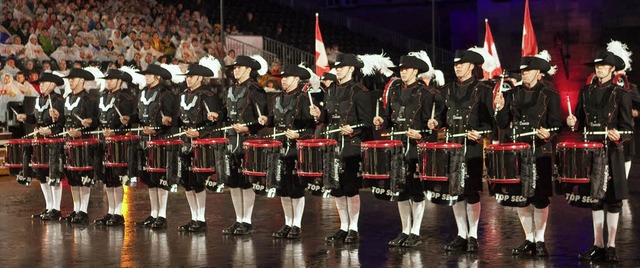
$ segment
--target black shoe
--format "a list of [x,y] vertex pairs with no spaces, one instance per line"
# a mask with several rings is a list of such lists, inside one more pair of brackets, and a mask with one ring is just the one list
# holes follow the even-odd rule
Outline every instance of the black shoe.
[[195,221],[188,229],[189,232],[202,232],[206,230],[207,229],[207,225],[205,221]]
[[524,242],[517,247],[512,249],[512,255],[528,255],[533,254],[536,250],[536,243],[534,243],[528,240],[525,240]]
[[187,223],[178,227],[178,231],[183,232],[184,232],[188,231],[190,227],[194,225],[197,222],[194,220],[192,220]]
[[47,209],[45,209],[39,213],[33,214],[32,213],[31,218],[36,219],[42,219],[42,216],[47,214],[49,210]]
[[114,214],[111,219],[109,219],[106,223],[107,226],[120,226],[124,225],[125,221],[123,216],[122,215]]
[[162,217],[157,217],[153,223],[152,223],[150,227],[153,229],[163,229],[167,227],[167,222],[166,218]]
[[239,227],[234,230],[233,234],[236,235],[244,235],[252,233],[252,224],[242,222]]
[[414,247],[419,245],[422,244],[422,241],[419,235],[411,234],[410,234],[402,244],[403,247]]
[[59,210],[53,209],[51,210],[49,210],[48,213],[42,216],[41,219],[47,221],[56,221],[60,220],[61,216],[61,212]]
[[467,252],[477,252],[479,248],[479,246],[476,238],[472,237],[469,237],[467,245]]
[[388,242],[388,245],[394,247],[402,246],[403,242],[410,236],[404,233],[400,233],[397,237],[392,240]]
[[547,250],[544,242],[536,242],[535,244],[536,256],[539,257],[546,257],[548,256],[548,252]]
[[136,222],[135,225],[139,227],[145,227],[149,228],[156,220],[157,219],[151,216],[148,216],[147,218],[142,221]]
[[359,242],[359,239],[358,232],[353,230],[349,230],[344,240],[344,243],[347,244],[351,244]]
[[60,219],[67,222],[72,222],[73,218],[75,218],[75,217],[77,213],[74,211],[72,212],[67,216]]
[[344,241],[348,233],[345,231],[341,229],[339,229],[335,234],[331,236],[325,237],[325,241],[329,243],[345,242]]
[[99,225],[107,225],[107,222],[114,216],[111,214],[106,214],[103,218],[95,220],[94,219],[94,224]]
[[272,232],[272,237],[277,238],[286,238],[289,233],[290,232],[292,228],[290,226],[286,225],[285,225],[282,227],[277,231],[273,233]]
[[228,235],[234,234],[234,231],[242,224],[239,222],[234,222],[234,224],[222,230],[222,233]]
[[457,236],[450,244],[446,245],[445,245],[444,249],[447,251],[466,251],[468,242],[467,239],[462,238],[461,236]]
[[605,256],[605,260],[609,262],[617,262],[618,260],[618,258],[616,252],[615,247],[607,247],[606,250]]
[[605,248],[601,248],[594,245],[587,251],[580,254],[579,255],[579,259],[585,261],[601,261],[605,259],[606,257],[606,252]]
[[300,236],[301,232],[301,228],[296,226],[293,226],[287,235],[286,239],[298,239]]
[[87,213],[82,211],[78,212],[77,212],[75,217],[72,219],[71,223],[83,225],[85,225],[89,223],[89,217]]

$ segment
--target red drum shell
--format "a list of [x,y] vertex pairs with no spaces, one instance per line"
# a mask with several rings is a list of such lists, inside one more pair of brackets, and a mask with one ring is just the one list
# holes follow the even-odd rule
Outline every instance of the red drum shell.
[[49,153],[48,146],[53,146],[57,144],[61,146],[66,142],[63,138],[45,138],[43,139],[33,139],[32,141],[33,151],[30,166],[37,169],[44,169],[49,168]]
[[11,140],[7,140],[5,144],[6,146],[6,153],[4,166],[8,168],[23,168],[23,163],[22,165],[23,158],[24,146],[31,146],[31,139],[13,139]]
[[129,146],[131,146],[131,143],[138,140],[140,136],[134,135],[120,135],[118,136],[113,136],[105,137],[105,145],[106,155],[105,166],[107,167],[122,168],[127,167],[129,162],[128,155]]
[[223,147],[230,141],[226,138],[208,138],[204,139],[198,139],[193,141],[192,144],[194,154],[192,171],[198,173],[211,173],[215,172],[215,150],[224,149]]

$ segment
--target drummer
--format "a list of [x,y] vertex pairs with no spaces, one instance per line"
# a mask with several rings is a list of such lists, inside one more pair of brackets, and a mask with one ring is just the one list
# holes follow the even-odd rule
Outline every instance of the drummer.
[[[53,73],[45,73],[40,76],[39,82],[41,95],[36,99],[32,114],[19,114],[16,119],[21,122],[25,122],[36,125],[36,132],[32,134],[37,138],[48,138],[61,132],[64,127],[64,115],[60,115],[61,119],[54,123],[51,114],[53,109],[60,111],[64,110],[64,99],[61,94],[54,91],[58,87],[62,87],[65,83],[61,76]],[[46,208],[41,213],[31,216],[34,218],[39,218],[43,220],[59,220],[61,216],[60,208],[62,191],[61,180],[63,176],[61,171],[62,165],[60,157],[49,158],[49,168],[45,169],[38,169],[35,173],[36,177],[40,180],[40,184],[46,203]],[[23,163],[23,169],[29,169],[29,163]],[[58,147],[58,154],[63,153]]]
[[[51,109],[51,113],[54,123],[64,119],[65,130],[69,133],[65,133],[72,139],[75,139],[90,136],[82,133],[84,132],[95,130],[99,124],[98,115],[98,105],[97,100],[85,90],[85,82],[95,80],[94,74],[86,70],[78,68],[73,68],[67,76],[72,92],[65,99],[64,110]],[[94,183],[93,176],[93,171],[72,171],[67,169],[66,174],[72,193],[74,205],[74,211],[64,218],[71,223],[78,224],[89,224],[89,217],[87,213],[91,187]],[[94,151],[89,151],[90,157],[97,157]],[[64,113],[64,117],[60,116]]]
[[[108,69],[107,76],[102,79],[106,79],[106,90],[99,99],[99,117],[100,125],[103,130],[104,137],[108,137],[125,134],[119,130],[130,127],[131,118],[137,117],[135,107],[135,99],[131,89],[134,84],[132,75],[126,72],[125,69]],[[129,174],[127,167],[100,167],[95,169],[99,179],[102,179],[108,202],[108,213],[100,219],[94,221],[95,225],[120,226],[124,224],[124,218],[121,210],[123,201],[124,191],[122,186],[123,182]],[[102,156],[107,156],[103,142],[99,147],[97,155]],[[123,83],[127,83],[128,88],[122,88]],[[103,158],[101,156],[97,162],[102,162]]]
[[187,89],[180,94],[179,117],[173,121],[173,126],[181,128],[185,133],[181,137],[184,143],[181,151],[179,176],[189,204],[192,216],[191,221],[183,225],[179,226],[178,230],[182,232],[201,232],[207,229],[205,213],[206,201],[205,180],[212,173],[197,173],[191,171],[193,153],[190,140],[198,138],[209,138],[213,133],[214,122],[224,119],[224,114],[219,99],[211,89],[206,78],[219,76],[220,64],[217,59],[210,56],[204,56],[198,64],[190,64],[186,73],[186,83]]
[[[420,180],[415,177],[418,158],[417,145],[422,140],[428,140],[429,136],[437,138],[437,131],[427,132],[427,122],[432,116],[432,112],[436,111],[436,98],[427,90],[427,86],[417,79],[418,74],[426,72],[430,70],[429,64],[425,61],[430,61],[423,51],[425,58],[419,53],[411,53],[400,58],[400,80],[392,83],[385,90],[383,102],[385,104],[383,113],[373,118],[373,124],[379,126],[388,131],[407,131],[403,134],[398,135],[388,134],[382,134],[393,139],[401,140],[403,144],[405,172],[405,181],[398,198],[398,208],[402,225],[402,230],[398,236],[389,242],[389,246],[415,247],[421,244],[420,230],[425,208],[424,191]],[[438,103],[437,108],[441,109],[442,103]]]
[[251,57],[238,55],[233,65],[227,66],[233,69],[233,74],[236,82],[230,86],[224,99],[227,114],[226,118],[234,128],[227,133],[230,143],[229,158],[230,174],[225,184],[230,187],[230,192],[236,216],[235,222],[230,226],[222,230],[223,234],[243,235],[250,234],[253,228],[251,219],[255,201],[255,194],[250,179],[241,173],[242,162],[244,157],[244,151],[241,144],[251,135],[255,135],[264,127],[257,122],[259,115],[267,113],[267,103],[265,91],[257,84],[256,79],[259,75],[264,75],[267,69],[266,62],[259,56],[255,55]]
[[445,85],[441,91],[446,107],[442,120],[430,121],[429,125],[430,129],[435,126],[446,127],[448,134],[466,133],[466,139],[456,138],[450,141],[466,145],[465,163],[466,167],[466,175],[464,183],[464,193],[457,197],[457,201],[453,206],[453,210],[459,235],[449,244],[445,246],[445,251],[457,251],[478,252],[477,233],[481,207],[480,200],[480,193],[482,189],[483,159],[483,136],[479,131],[491,130],[493,123],[492,90],[490,86],[476,79],[473,75],[474,68],[490,60],[490,57],[484,58],[479,48],[472,48],[468,50],[456,50],[454,61],[454,68],[456,80]]
[[286,133],[278,138],[283,144],[282,148],[284,152],[281,156],[280,164],[282,177],[276,194],[281,197],[281,203],[284,211],[285,225],[271,235],[276,238],[298,239],[301,233],[301,224],[305,203],[304,192],[306,185],[295,172],[297,156],[296,140],[312,138],[315,127],[315,122],[308,109],[311,105],[310,95],[303,91],[304,81],[311,77],[310,73],[303,67],[292,65],[284,67],[281,80],[283,91],[275,96],[273,112],[269,117],[263,115],[258,118],[259,124],[275,128],[275,133]]
[[[176,98],[167,84],[172,77],[172,73],[159,65],[155,64],[150,64],[147,69],[138,73],[145,76],[146,87],[139,93],[139,97],[137,102],[138,112],[138,118],[134,118],[143,128],[144,136],[140,138],[146,141],[160,139],[166,137],[171,130],[172,118],[176,113]],[[167,203],[170,187],[167,176],[162,173],[154,173],[145,171],[143,168],[145,161],[145,152],[138,151],[138,168],[137,172],[148,188],[150,203],[150,215],[142,221],[136,222],[136,226],[158,229],[166,228],[167,222],[166,217]],[[177,163],[177,155],[171,160]]]
[[[590,64],[594,66],[595,76],[590,76],[587,85],[580,91],[574,114],[567,117],[566,122],[573,130],[584,130],[588,133],[583,133],[589,141],[601,141],[607,146],[608,168],[605,166],[605,174],[610,175],[606,180],[606,192],[603,198],[592,206],[592,215],[594,234],[594,243],[592,247],[579,255],[579,259],[587,261],[604,261],[617,262],[616,245],[616,234],[623,200],[628,198],[628,191],[624,163],[624,146],[633,136],[629,134],[633,129],[633,119],[631,113],[632,105],[629,90],[613,82],[613,73],[617,70],[627,70],[630,66],[630,54],[625,45],[617,41],[613,41],[608,44],[607,50],[599,52]],[[608,240],[606,245],[603,238],[605,218],[607,224]],[[606,131],[608,135],[589,135],[594,131]]]
[[365,65],[355,54],[339,54],[335,63],[337,83],[336,87],[325,92],[325,106],[321,109],[314,105],[310,107],[310,112],[320,124],[324,124],[329,129],[340,129],[341,131],[332,137],[336,139],[340,148],[341,167],[333,167],[340,170],[339,179],[339,188],[331,190],[331,195],[334,196],[340,219],[340,228],[333,235],[326,237],[325,241],[330,243],[341,242],[348,244],[359,242],[358,227],[358,222],[360,211],[360,202],[359,191],[362,185],[362,179],[358,175],[361,154],[359,144],[371,138],[371,129],[373,114],[369,90],[360,83],[353,80]]
[[[557,134],[552,128],[558,130],[563,125],[560,108],[560,98],[550,79],[546,79],[555,73],[556,67],[550,65],[550,56],[546,50],[537,55],[523,57],[520,62],[520,69],[522,73],[522,84],[512,89],[508,98],[508,103],[504,104],[504,98],[497,98],[498,107],[502,110],[506,106],[510,117],[497,124],[506,129],[512,122],[515,135],[508,135],[517,142],[524,142],[535,146],[536,170],[535,193],[526,202],[528,206],[517,208],[518,215],[525,234],[525,241],[517,247],[512,249],[512,254],[516,255],[529,254],[543,257],[548,255],[544,241],[544,235],[546,227],[550,201],[549,197],[553,194],[552,176],[553,164],[552,160]],[[531,131],[535,131],[535,135],[520,136]],[[498,117],[499,120],[507,117]]]

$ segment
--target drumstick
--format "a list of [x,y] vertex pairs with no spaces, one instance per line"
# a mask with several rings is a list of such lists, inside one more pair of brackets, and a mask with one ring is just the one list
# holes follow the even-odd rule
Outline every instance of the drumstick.
[[263,116],[262,115],[259,107],[257,103],[255,103],[255,106],[257,110],[258,116],[259,117]]
[[[212,130],[212,132],[220,131],[224,131],[229,130],[235,128],[232,126],[226,126],[228,127],[223,127],[215,129]],[[249,123],[245,123],[239,125],[243,126],[247,126],[252,125],[255,123],[253,122]]]
[[[608,131],[606,130],[604,131],[596,131],[586,132],[587,135],[608,135]],[[633,131],[619,131],[617,132],[621,135],[630,135],[634,133]]]
[[204,101],[204,105],[206,109],[207,113],[211,113],[211,112],[207,103],[205,102]]
[[[337,132],[339,132],[343,129],[339,128],[336,128],[338,129],[329,130],[322,133],[325,134],[329,134]],[[359,124],[355,125],[350,125],[351,128],[358,128],[364,126],[364,124]]]
[[[433,102],[432,107],[431,114],[431,118],[429,119],[433,119],[431,120],[435,119],[435,102]],[[433,130],[432,131],[430,128],[429,133],[432,133]]]
[[17,117],[18,116],[18,112],[12,107],[10,107],[10,108],[16,116]]
[[[188,131],[189,130],[181,132],[168,136],[171,137],[176,137],[186,134]],[[192,130],[197,131],[204,129],[204,125],[203,127],[199,127]]]
[[307,91],[309,100],[311,105],[313,106],[314,105],[312,96],[310,91]]
[[[517,137],[532,136],[537,134],[537,130],[533,130],[535,131],[526,132],[518,134],[515,136]],[[556,127],[553,127],[555,128],[551,128],[547,129],[549,132],[556,131],[560,128]]]
[[47,126],[42,127],[37,130],[34,131],[22,137],[23,138],[27,138],[35,135],[39,133],[39,129],[44,129],[50,128],[54,126],[56,124],[52,124]]
[[[265,138],[277,137],[281,136],[286,135],[287,132],[285,131],[286,132],[282,132],[275,134],[265,136]],[[296,129],[298,130],[293,130],[291,131],[297,132],[301,132],[307,130],[305,129]]]
[[[388,136],[399,135],[403,135],[407,133],[408,131],[408,130],[406,131],[398,131],[386,133],[381,134],[381,136],[385,137]],[[415,131],[422,132],[427,131],[425,130],[417,130]]]
[[[379,117],[380,103],[380,99],[376,100],[376,117]],[[377,125],[379,126],[376,126],[376,130],[379,130],[381,127],[381,125]]]
[[119,117],[123,117],[122,113],[121,113],[117,107],[118,106],[114,106],[115,109],[119,116]]
[[[453,138],[459,137],[463,137],[467,135],[467,133],[456,133],[458,134],[454,134],[447,136]],[[491,132],[491,130],[486,130],[482,131],[478,131],[478,134],[486,134]]]
[[[571,104],[568,92],[566,95],[566,99],[568,111],[570,118],[572,115],[573,117]],[[575,125],[573,126],[571,126],[571,131],[574,131]]]
[[80,117],[80,116],[75,113],[72,114],[80,121],[84,120]]
[[[66,132],[62,132],[55,135],[53,136],[56,137],[63,136],[69,133],[71,131],[64,131]],[[84,129],[86,127],[82,127],[78,129],[77,130],[79,131]]]

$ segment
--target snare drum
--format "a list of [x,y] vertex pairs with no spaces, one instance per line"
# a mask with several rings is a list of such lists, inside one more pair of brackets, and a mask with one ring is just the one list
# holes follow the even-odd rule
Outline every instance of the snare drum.
[[265,177],[269,168],[274,166],[270,164],[268,159],[269,153],[279,153],[282,143],[276,140],[248,140],[243,143],[243,148],[245,151],[245,156],[243,164],[243,174],[250,176]]
[[5,161],[5,167],[10,168],[14,168],[19,169],[23,168],[23,154],[31,145],[32,140],[28,139],[13,139],[6,142],[6,154],[4,159]]
[[[56,146],[63,147],[65,140],[62,138],[54,138],[50,139],[44,138],[46,139],[36,139],[32,140],[32,148],[33,148],[30,166],[36,169],[44,169],[49,168],[49,161],[50,149]],[[59,151],[62,152],[62,150]]]
[[86,139],[76,139],[70,140],[66,142],[67,150],[67,164],[66,168],[71,171],[86,171],[93,170],[93,159],[99,140],[95,138],[88,138]]
[[149,172],[156,173],[162,173],[166,172],[169,165],[169,161],[174,161],[169,159],[169,154],[172,152],[179,152],[180,146],[184,143],[180,140],[176,139],[162,139],[160,140],[154,140],[147,142],[147,158],[145,170]]
[[193,141],[192,144],[194,155],[192,163],[193,164],[192,171],[198,173],[206,173],[204,172],[212,173],[216,171],[215,168],[216,161],[215,156],[216,151],[224,151],[229,141],[227,138],[209,138],[205,139],[198,139]]
[[485,149],[486,158],[485,163],[487,174],[487,180],[489,183],[489,192],[494,195],[498,203],[504,206],[517,207],[526,207],[528,198],[523,196],[522,185],[522,175],[531,176],[531,174],[522,174],[522,168],[526,165],[530,165],[525,162],[532,159],[527,159],[525,155],[530,154],[530,145],[527,143],[517,143],[510,143],[490,144]]
[[106,156],[105,165],[106,167],[110,167],[119,168],[128,167],[128,163],[134,159],[129,159],[129,153],[133,146],[138,142],[139,136],[135,135],[122,135],[120,136],[115,136],[105,137]]
[[272,170],[276,170],[276,175],[281,167],[277,163],[279,160],[279,153],[282,143],[276,140],[248,140],[242,143],[245,154],[242,173],[250,177],[255,193],[261,195],[265,195],[269,197],[275,197],[276,191],[272,184],[267,176],[268,171]]
[[[399,195],[399,190],[392,183],[390,179],[390,175],[397,166],[402,166],[402,163],[391,164],[395,157],[397,159],[402,157],[403,143],[398,140],[375,140],[361,143],[362,165],[362,177],[368,180],[368,185],[370,185],[372,192],[376,198],[386,200],[391,200]],[[404,174],[399,175],[404,177]]]
[[596,170],[603,170],[607,160],[604,154],[603,144],[599,142],[560,142],[557,146],[558,168],[558,180],[560,183],[560,187],[559,191],[564,194],[567,201],[570,205],[578,207],[589,208],[599,200],[591,197],[592,193],[591,177],[598,176]]
[[315,196],[327,197],[330,190],[325,188],[323,181],[324,167],[326,163],[328,152],[335,151],[337,143],[334,139],[308,139],[297,141],[298,156],[297,167],[297,172],[298,176],[308,178],[306,190]]
[[458,193],[452,194],[450,187],[461,184],[460,180],[453,184],[450,182],[449,177],[455,172],[459,172],[461,161],[464,161],[463,146],[458,143],[445,143],[427,142],[418,144],[418,149],[420,162],[418,167],[419,177],[423,184],[426,194],[427,199],[436,204],[450,206],[456,203],[458,198]]

